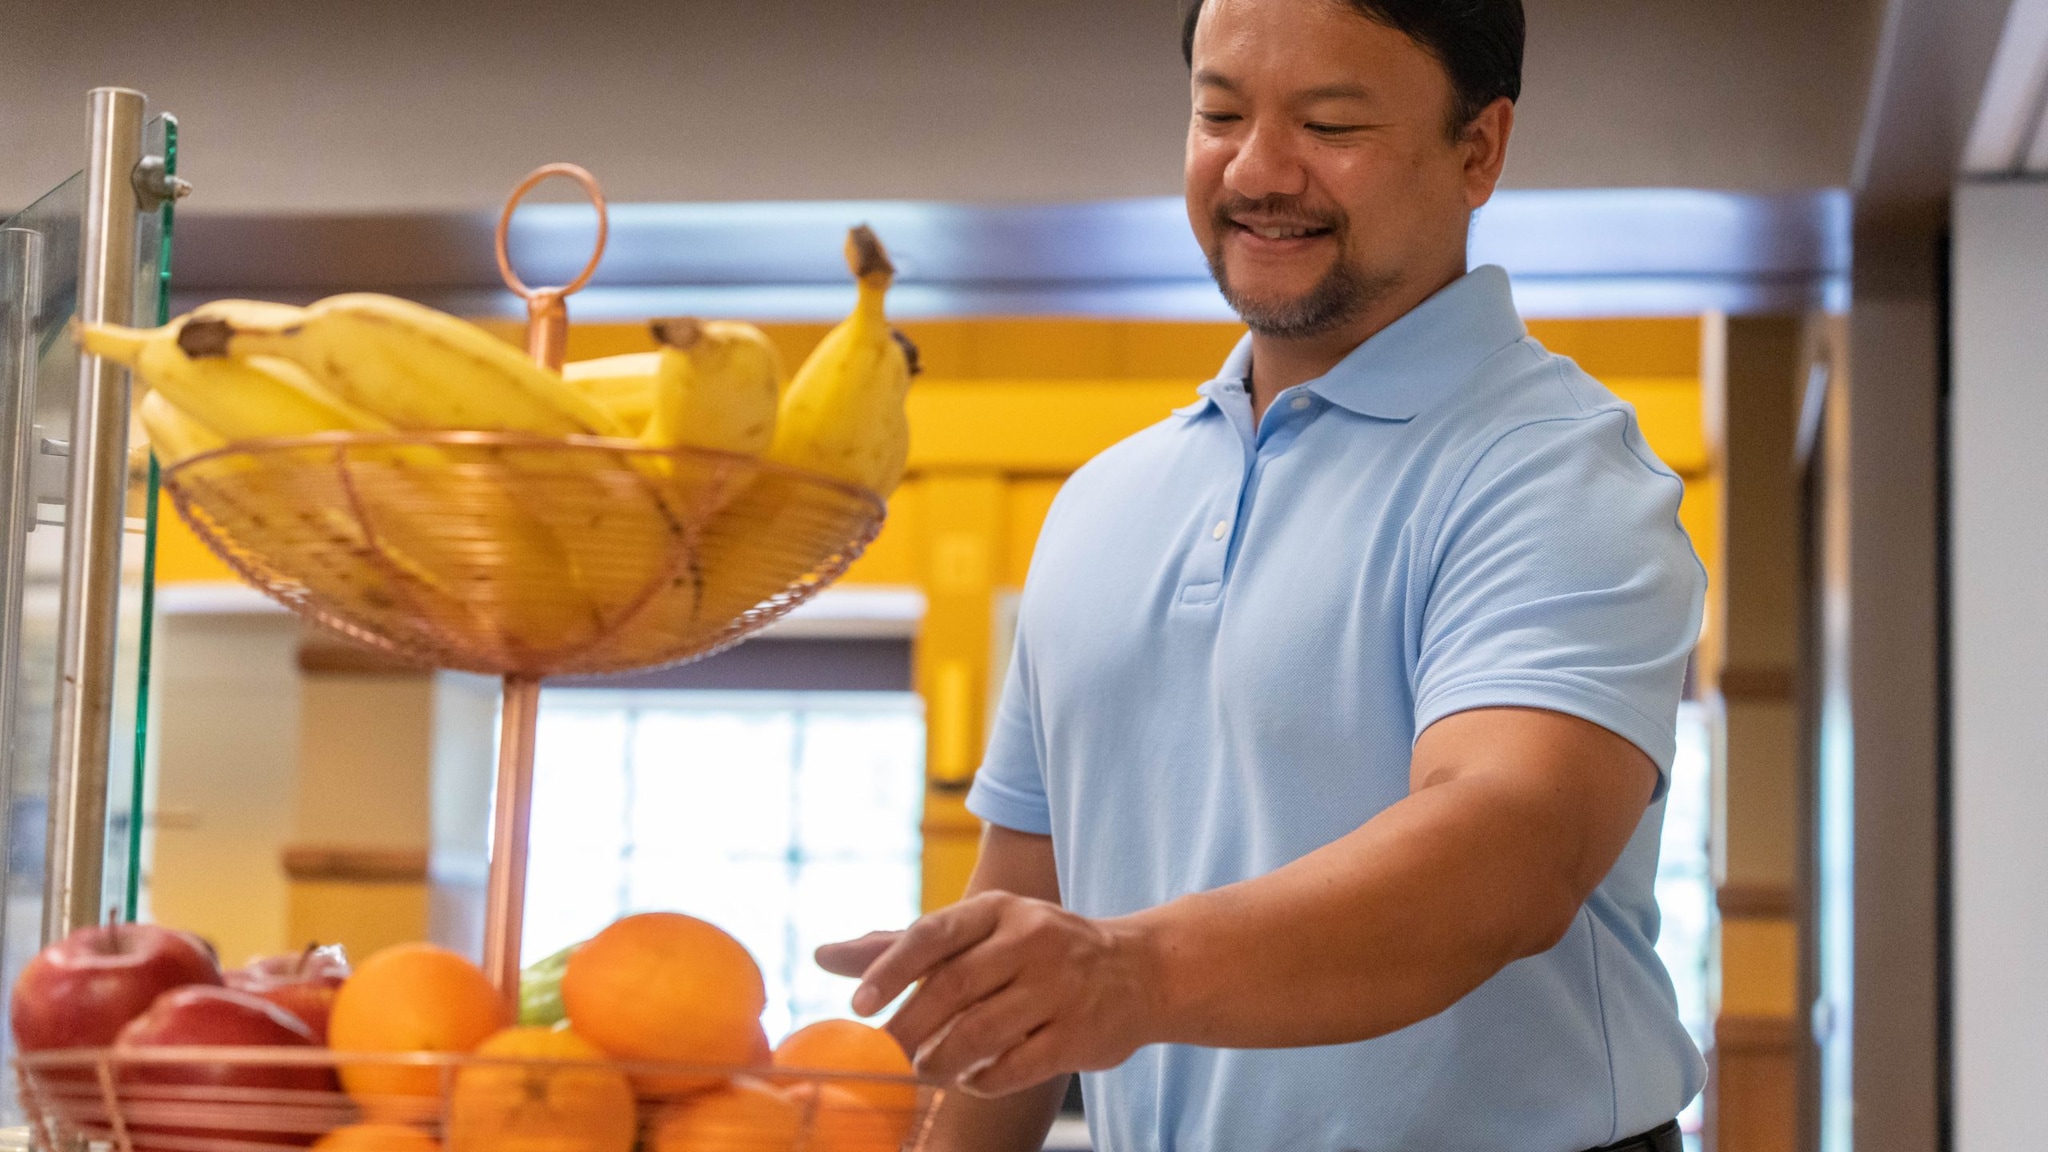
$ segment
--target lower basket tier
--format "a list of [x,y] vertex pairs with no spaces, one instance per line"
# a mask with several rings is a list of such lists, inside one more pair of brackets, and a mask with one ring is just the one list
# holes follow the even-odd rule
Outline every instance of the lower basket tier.
[[315,1147],[336,1152],[700,1152],[915,1152],[923,1148],[945,1094],[911,1079],[804,1070],[495,1058],[441,1054],[352,1054],[315,1049],[161,1048],[145,1050],[81,1050],[24,1055],[16,1066],[36,1148],[69,1152],[87,1141],[124,1152],[260,1152]]

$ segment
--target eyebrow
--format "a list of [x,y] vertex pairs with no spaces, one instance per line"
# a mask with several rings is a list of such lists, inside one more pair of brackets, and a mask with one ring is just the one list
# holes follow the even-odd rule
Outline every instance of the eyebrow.
[[1338,83],[1314,88],[1300,94],[1301,98],[1310,101],[1337,100],[1351,100],[1370,101],[1375,97],[1371,90],[1360,85],[1351,83]]
[[[1320,86],[1300,93],[1297,98],[1305,102],[1343,100],[1372,101],[1375,97],[1371,90],[1361,85],[1342,82]],[[1197,86],[1216,89],[1234,94],[1241,94],[1242,87],[1228,77],[1211,69],[1204,68],[1195,72],[1193,79]]]

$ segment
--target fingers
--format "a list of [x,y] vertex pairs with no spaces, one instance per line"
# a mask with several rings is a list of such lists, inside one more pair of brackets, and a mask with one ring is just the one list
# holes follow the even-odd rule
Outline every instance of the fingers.
[[970,950],[951,959],[929,974],[885,1025],[907,1052],[915,1054],[960,1013],[1001,990],[1015,977],[1017,959],[1012,956],[991,956],[986,948]]
[[1063,1031],[1057,1024],[1040,1028],[995,1058],[958,1079],[957,1087],[967,1095],[984,1098],[995,1098],[1009,1095],[1041,1083],[1065,1070],[1059,1067],[1058,1053]]
[[1050,1007],[1043,999],[1013,987],[972,1005],[952,1020],[950,1027],[916,1054],[915,1067],[920,1076],[937,1083],[950,1083],[978,1066],[1000,1058],[1046,1024],[1050,1016]]
[[928,974],[938,965],[986,938],[997,925],[1004,901],[986,896],[974,898],[922,918],[892,942],[866,970],[850,1004],[857,1015],[870,1016],[891,1002],[912,983]]
[[894,930],[871,933],[852,941],[830,943],[815,949],[814,958],[820,968],[833,974],[848,977],[860,977],[879,956],[903,934]]

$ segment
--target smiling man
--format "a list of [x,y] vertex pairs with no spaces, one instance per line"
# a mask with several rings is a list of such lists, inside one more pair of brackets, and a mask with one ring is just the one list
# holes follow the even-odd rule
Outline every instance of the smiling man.
[[1560,1152],[1677,1149],[1674,1116],[1700,1088],[1703,1072],[1656,954],[1653,878],[1683,670],[1699,627],[1704,575],[1677,521],[1681,483],[1650,454],[1628,406],[1526,336],[1501,269],[1466,270],[1469,218],[1495,191],[1513,127],[1524,36],[1520,0],[1207,0],[1187,26],[1193,101],[1185,171],[1190,219],[1224,294],[1251,330],[1196,403],[1093,460],[1066,485],[1045,524],[1023,598],[1013,667],[969,807],[988,822],[969,898],[910,927],[820,950],[825,967],[864,977],[854,1007],[872,1013],[916,985],[888,1025],[927,1076],[954,1085],[931,1144],[948,1152],[1037,1148],[1071,1072],[1081,1071],[1095,1147],[1106,1152]]

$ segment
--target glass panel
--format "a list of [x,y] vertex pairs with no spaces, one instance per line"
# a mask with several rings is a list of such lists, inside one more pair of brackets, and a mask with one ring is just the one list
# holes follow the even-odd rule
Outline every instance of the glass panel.
[[[108,852],[103,906],[122,908],[130,920],[145,918],[147,893],[144,883],[146,821],[136,817],[148,810],[147,765],[150,669],[154,618],[154,560],[158,505],[158,466],[153,454],[131,449],[129,516],[122,554],[122,591],[115,734],[111,745]],[[162,324],[168,320],[174,201],[168,201],[139,220],[135,318],[137,324]],[[167,114],[150,119],[144,127],[143,155],[163,156],[167,175],[178,173],[177,118]],[[131,445],[141,443],[139,429],[131,427]]]
[[[0,986],[11,987],[22,966],[39,950],[47,826],[47,792],[53,730],[68,458],[77,380],[77,353],[65,330],[77,313],[84,189],[81,172],[0,225],[0,331],[22,337],[19,358],[0,356],[0,414],[25,404],[30,420],[23,444],[30,461],[20,582],[0,571],[9,613],[19,611],[18,649],[9,667],[0,667],[0,691],[11,697],[12,730],[0,751],[5,874],[0,911]],[[109,766],[109,804],[103,904],[133,918],[141,908],[139,822],[145,709],[149,584],[148,558],[153,541],[153,469],[145,456],[131,466],[130,517],[125,531],[113,746]],[[166,302],[171,212],[168,205],[140,220],[134,322],[159,322]],[[175,164],[175,121],[159,116],[145,128],[145,150]],[[0,1124],[20,1123],[19,1105],[11,1092],[0,1094]],[[11,1056],[12,1041],[0,1020],[0,1062]]]
[[[85,179],[77,174],[2,225],[11,241],[4,249],[16,263],[3,278],[17,289],[8,302],[25,332],[24,377],[16,379],[16,363],[0,364],[7,389],[5,414],[11,419],[18,403],[25,407],[30,422],[22,448],[28,458],[29,492],[22,503],[26,521],[19,584],[7,589],[9,612],[19,612],[18,647],[10,667],[0,669],[12,698],[13,728],[5,756],[6,821],[0,828],[6,839],[6,876],[0,920],[0,981],[8,988],[40,946],[42,892],[45,860],[48,776],[54,723],[59,585],[63,548],[62,509],[67,459],[39,450],[45,440],[69,440],[77,353],[62,333],[76,306]],[[21,1117],[14,1092],[0,1094],[0,1121],[19,1124]],[[0,1031],[0,1055],[12,1057],[12,1036]]]

